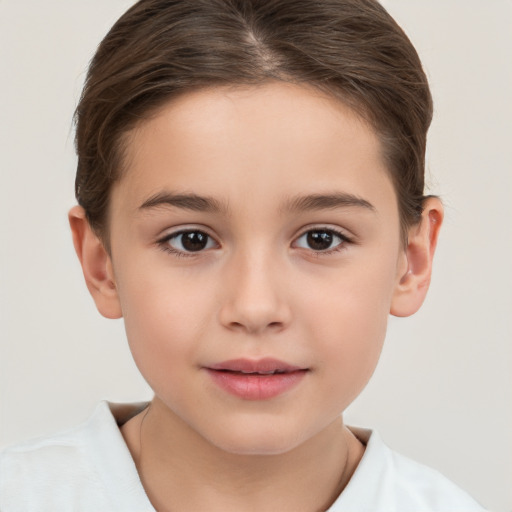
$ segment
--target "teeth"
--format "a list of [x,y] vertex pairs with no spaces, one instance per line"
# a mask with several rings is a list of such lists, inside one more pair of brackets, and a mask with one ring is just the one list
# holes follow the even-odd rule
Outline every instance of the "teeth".
[[270,370],[267,372],[262,372],[264,371],[258,372],[249,372],[244,370],[240,370],[240,373],[242,373],[245,375],[274,375],[277,373],[285,373],[285,371],[283,370]]
[[262,371],[256,372],[240,370],[240,373],[244,374],[263,375],[267,375],[280,374],[285,372],[282,370],[278,370]]

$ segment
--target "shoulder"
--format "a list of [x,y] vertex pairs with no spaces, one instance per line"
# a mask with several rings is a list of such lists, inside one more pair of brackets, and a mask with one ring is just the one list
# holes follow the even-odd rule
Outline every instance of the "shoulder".
[[412,460],[389,449],[388,460],[386,466],[386,472],[393,481],[392,487],[398,502],[402,501],[407,504],[422,506],[427,510],[437,511],[446,510],[465,512],[480,511],[484,510],[471,496],[438,471]]
[[377,432],[368,430],[350,428],[366,445],[366,451],[350,482],[336,503],[339,507],[331,509],[333,512],[355,510],[371,512],[398,512],[414,510],[418,512],[484,512],[483,508],[468,494],[439,472],[393,451],[384,444]]
[[[118,485],[124,485],[128,479],[137,479],[135,467],[107,403],[101,402],[89,420],[75,428],[61,433],[12,446],[0,452],[0,511],[5,512],[41,512],[60,510],[92,511],[96,510],[118,510],[110,500]],[[116,482],[111,476],[116,474]]]
[[82,492],[97,492],[96,488],[100,483],[88,454],[88,433],[90,426],[85,424],[74,429],[54,435],[19,444],[3,450],[0,454],[0,509],[8,511],[35,510],[49,510],[53,507],[66,506],[74,501],[79,487]]

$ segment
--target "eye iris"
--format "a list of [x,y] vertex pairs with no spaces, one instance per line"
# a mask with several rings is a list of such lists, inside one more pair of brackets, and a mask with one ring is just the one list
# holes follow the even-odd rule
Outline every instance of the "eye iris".
[[333,234],[328,231],[312,231],[307,234],[307,242],[310,247],[315,250],[325,250],[330,248],[333,242]]
[[198,232],[190,232],[188,233],[183,233],[181,236],[181,241],[184,248],[188,251],[199,251],[205,248],[207,244],[208,240],[208,236],[204,233]]

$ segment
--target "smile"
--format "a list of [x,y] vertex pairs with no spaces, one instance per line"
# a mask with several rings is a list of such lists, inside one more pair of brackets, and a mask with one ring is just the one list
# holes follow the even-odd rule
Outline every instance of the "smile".
[[[258,372],[244,371],[242,369],[239,373],[250,375],[269,375],[287,373],[289,373],[284,370],[262,371]],[[220,371],[233,371],[231,370],[217,370]]]
[[244,400],[268,400],[284,393],[299,384],[309,370],[309,369],[291,365],[272,358],[267,358],[259,360],[238,359],[223,362],[205,368],[215,384],[223,390]]

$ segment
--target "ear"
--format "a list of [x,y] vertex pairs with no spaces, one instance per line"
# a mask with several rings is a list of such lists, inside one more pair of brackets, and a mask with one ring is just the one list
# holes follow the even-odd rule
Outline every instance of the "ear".
[[390,313],[395,316],[404,317],[414,314],[421,306],[426,296],[429,286],[431,277],[433,258],[444,214],[441,201],[435,197],[426,199],[420,222],[411,227],[408,234],[408,243],[403,255],[403,262],[400,266],[397,284],[392,299]]
[[83,208],[75,205],[69,212],[68,216],[73,238],[74,247],[81,264],[85,280],[89,291],[94,300],[98,310],[104,317],[113,319],[123,317],[116,287],[111,259],[103,244],[94,232],[86,218]]

